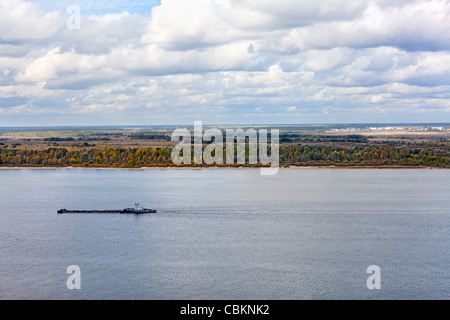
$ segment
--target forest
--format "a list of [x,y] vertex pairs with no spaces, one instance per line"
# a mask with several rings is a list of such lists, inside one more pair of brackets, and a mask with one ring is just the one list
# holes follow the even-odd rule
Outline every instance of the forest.
[[[118,167],[122,168],[157,167],[175,166],[171,160],[171,147],[120,147],[116,148],[94,147],[51,147],[39,149],[11,147],[13,148],[0,148],[0,166],[47,166],[64,167],[68,166],[83,167]],[[375,166],[390,165],[417,166],[450,167],[450,156],[447,152],[440,150],[400,147],[401,148],[356,146],[352,147],[337,147],[317,145],[287,146],[281,145],[279,151],[280,166]],[[242,166],[235,163],[230,166]],[[247,155],[248,160],[248,147]]]

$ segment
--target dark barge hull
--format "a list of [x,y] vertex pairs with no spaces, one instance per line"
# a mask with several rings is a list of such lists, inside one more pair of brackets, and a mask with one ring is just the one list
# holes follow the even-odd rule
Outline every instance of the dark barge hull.
[[68,213],[102,213],[100,214],[107,213],[114,213],[127,214],[132,213],[136,214],[151,213],[155,213],[158,211],[151,209],[147,209],[137,210],[133,209],[129,208],[131,209],[113,210],[71,210],[63,209],[57,210],[58,215],[59,214]]

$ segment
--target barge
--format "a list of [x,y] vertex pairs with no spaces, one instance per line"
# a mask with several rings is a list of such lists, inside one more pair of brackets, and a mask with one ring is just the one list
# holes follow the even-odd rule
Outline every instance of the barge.
[[136,203],[134,208],[129,208],[113,210],[75,210],[61,209],[57,210],[58,215],[59,214],[68,213],[114,213],[127,214],[132,213],[137,214],[152,213],[156,213],[157,211],[153,209],[144,208],[137,203]]

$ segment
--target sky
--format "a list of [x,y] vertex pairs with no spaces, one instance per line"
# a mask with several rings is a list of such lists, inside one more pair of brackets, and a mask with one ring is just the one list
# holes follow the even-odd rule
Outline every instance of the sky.
[[0,0],[0,126],[141,125],[193,124],[194,120],[209,124],[401,123],[450,122],[450,0],[326,0],[206,0],[118,1],[70,0],[48,1]]

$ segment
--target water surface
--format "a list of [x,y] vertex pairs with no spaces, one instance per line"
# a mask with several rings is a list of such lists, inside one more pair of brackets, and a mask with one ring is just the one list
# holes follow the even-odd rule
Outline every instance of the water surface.
[[[260,176],[258,170],[48,170],[0,170],[0,299],[450,299],[450,239],[450,170],[383,169],[368,169],[284,169],[274,176]],[[133,205],[136,201],[158,210],[158,214],[136,215],[110,214],[56,214],[56,209],[119,209]],[[374,264],[381,268],[381,290],[368,290],[366,268]],[[71,265],[78,265],[81,270],[81,290],[68,290],[66,269]]]

